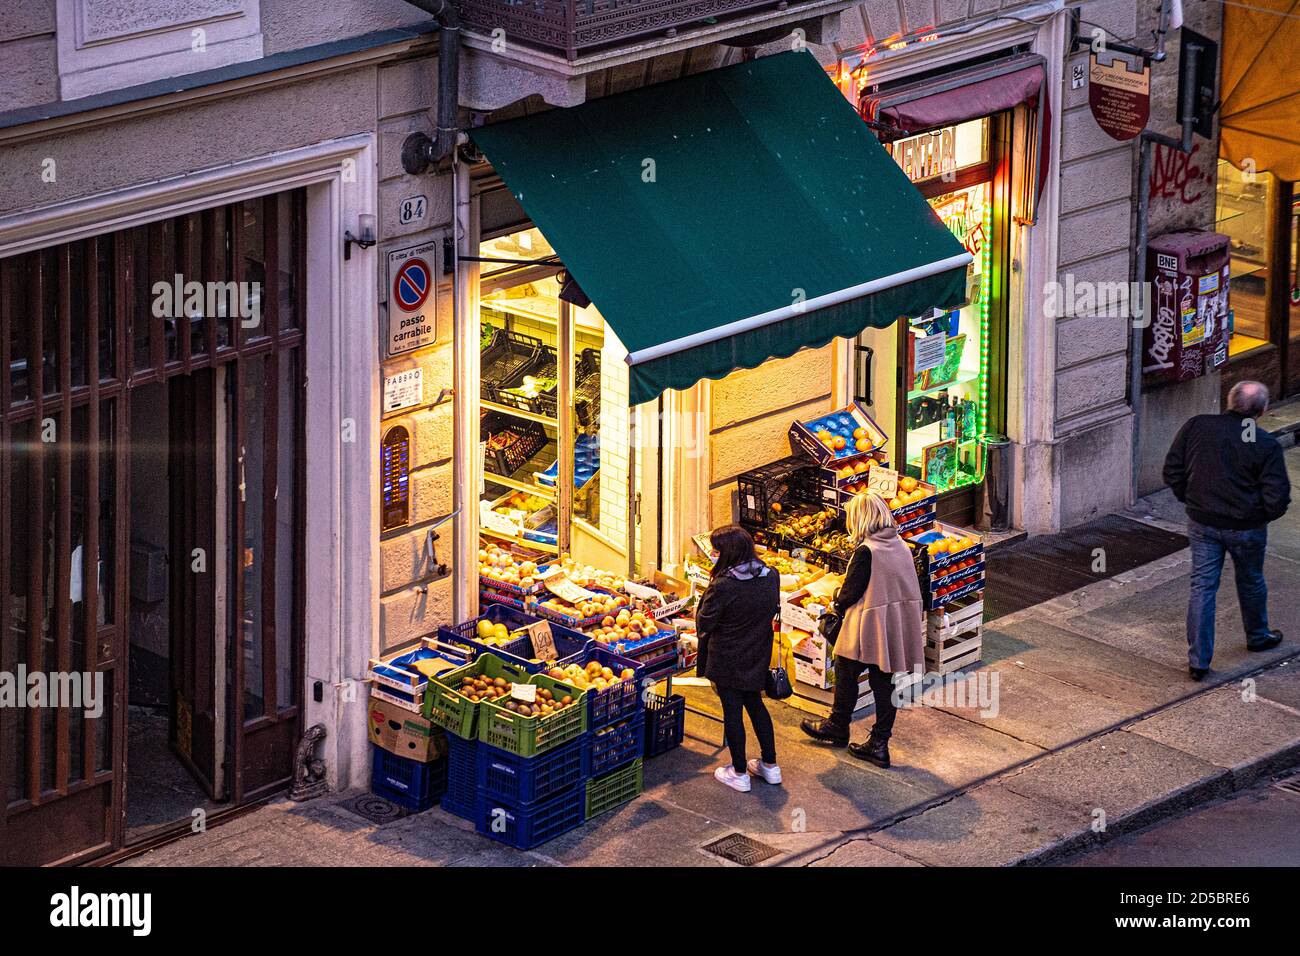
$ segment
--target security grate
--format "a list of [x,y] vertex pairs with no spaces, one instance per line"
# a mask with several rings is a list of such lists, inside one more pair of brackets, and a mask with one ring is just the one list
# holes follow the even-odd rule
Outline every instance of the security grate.
[[703,850],[743,866],[755,865],[780,854],[780,850],[740,833],[733,833],[705,845]]
[[352,800],[345,804],[347,809],[366,820],[377,825],[382,825],[393,822],[407,815],[407,811],[385,799],[371,794],[366,794]]

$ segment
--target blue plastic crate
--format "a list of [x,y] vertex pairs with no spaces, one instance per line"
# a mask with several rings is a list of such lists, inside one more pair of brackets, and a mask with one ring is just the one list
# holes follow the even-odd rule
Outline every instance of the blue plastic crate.
[[476,811],[478,788],[477,754],[481,746],[476,740],[467,740],[451,735],[447,735],[449,750],[447,757],[447,788],[441,799],[442,810],[472,821]]
[[589,758],[589,771],[591,776],[602,775],[620,767],[642,756],[644,751],[645,715],[638,713],[635,717],[591,733],[588,740]]
[[682,695],[674,694],[669,699],[657,694],[651,694],[646,704],[645,725],[645,757],[650,758],[660,755],[680,745],[684,738],[685,712],[686,701]]
[[[506,662],[532,673],[541,672],[547,666],[542,663],[531,663],[532,651],[530,639],[525,636],[503,646],[493,646],[482,643],[477,636],[477,623],[482,619],[504,624],[512,630],[538,622],[543,618],[498,604],[490,604],[484,608],[481,617],[448,627],[440,627],[438,633],[440,640],[473,648],[477,654],[491,653]],[[588,636],[553,622],[551,628],[560,664],[580,661],[592,642]]]
[[587,788],[585,781],[539,803],[515,806],[480,795],[474,821],[478,833],[521,850],[532,849],[581,825],[584,818]]
[[374,794],[413,812],[420,812],[433,806],[446,790],[448,779],[448,762],[446,758],[424,763],[395,755],[372,744],[373,756],[371,789]]
[[595,729],[632,717],[640,713],[643,708],[641,690],[644,671],[637,661],[620,655],[597,643],[593,643],[581,661],[582,666],[595,661],[617,673],[628,667],[634,672],[631,680],[619,682],[602,690],[588,687],[589,728]]
[[477,752],[476,775],[486,799],[514,805],[530,804],[543,800],[584,781],[589,774],[586,738],[578,738],[569,743],[531,757],[521,757],[482,743]]

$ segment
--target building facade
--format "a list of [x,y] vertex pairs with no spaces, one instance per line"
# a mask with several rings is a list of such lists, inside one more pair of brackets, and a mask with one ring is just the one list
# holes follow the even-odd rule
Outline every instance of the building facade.
[[[625,352],[595,311],[557,303],[565,279],[528,204],[473,147],[473,131],[788,52],[809,50],[857,109],[874,99],[886,117],[921,101],[938,122],[886,135],[901,168],[930,143],[974,144],[931,177],[917,164],[907,176],[971,251],[979,306],[950,319],[967,334],[966,390],[944,389],[945,398],[1007,441],[1011,524],[1032,532],[1059,530],[1127,505],[1149,475],[1134,476],[1127,316],[1045,315],[1051,282],[1127,282],[1132,273],[1136,151],[1097,129],[1075,75],[1089,52],[1071,50],[1072,17],[1062,1],[892,0],[718,5],[707,23],[687,6],[650,26],[627,10],[584,25],[479,0],[460,2],[459,125],[472,134],[453,162],[409,173],[402,154],[412,133],[436,134],[440,48],[446,35],[425,11],[401,0],[349,0],[321,10],[300,0],[219,0],[186,6],[141,0],[105,11],[81,0],[21,0],[0,29],[7,111],[0,115],[0,499],[2,670],[87,671],[105,676],[104,712],[0,710],[0,857],[37,863],[100,857],[190,818],[286,787],[306,728],[325,729],[317,748],[332,788],[364,787],[369,775],[365,684],[368,662],[477,611],[482,499],[530,490],[489,465],[484,414],[541,439],[600,427],[600,488],[554,483],[555,546],[593,564],[681,573],[690,537],[737,516],[736,476],[789,454],[788,426],[865,398],[879,424],[914,456],[930,445],[931,390],[901,377],[909,342],[895,327],[835,341],[629,407]],[[484,337],[507,331],[554,350],[559,401],[548,410],[485,397]],[[1141,45],[1149,34],[1148,13],[1123,0],[1080,3],[1085,30]],[[1161,229],[1213,222],[1213,162],[1203,161],[1204,188],[1190,204],[1163,187],[1151,206]],[[1217,396],[1209,379],[1147,398],[1145,422],[1171,421]],[[148,800],[148,769],[179,762],[194,796],[182,813]],[[959,460],[948,515],[974,521],[985,459]],[[1152,124],[1171,124],[1168,65],[1153,77]],[[985,111],[968,107],[964,92],[985,81],[998,92]],[[1019,70],[1033,75],[1018,94],[1006,78]],[[557,475],[583,464],[560,450]]]

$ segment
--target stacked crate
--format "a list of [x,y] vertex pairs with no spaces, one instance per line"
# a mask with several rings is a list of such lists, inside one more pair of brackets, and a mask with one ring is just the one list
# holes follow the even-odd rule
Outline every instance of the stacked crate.
[[[493,652],[484,652],[471,664],[430,681],[425,707],[429,718],[449,734],[449,764],[443,809],[472,821],[479,833],[522,850],[533,848],[630,799],[642,791],[641,763],[645,721],[639,683],[640,668],[632,661],[589,643],[573,663],[584,665],[593,661],[612,670],[632,669],[633,677],[602,689],[579,687],[504,661]],[[492,701],[473,702],[457,691],[466,675],[501,678],[513,684],[531,684],[574,697],[578,703],[546,717],[523,717]]]
[[[926,612],[926,659],[929,670],[945,674],[980,661],[982,646],[983,598],[986,565],[983,541],[973,532],[936,523],[906,539],[913,552]],[[956,551],[930,552],[926,541],[935,531],[950,539],[959,537],[974,543]]]

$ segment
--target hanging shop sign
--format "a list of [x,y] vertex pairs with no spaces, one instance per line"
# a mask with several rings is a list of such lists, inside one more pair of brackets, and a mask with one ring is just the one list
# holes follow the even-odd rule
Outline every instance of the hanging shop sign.
[[417,407],[423,404],[423,369],[415,368],[384,376],[383,403],[383,413],[387,415],[409,408]]
[[385,355],[389,358],[435,344],[437,325],[437,297],[434,266],[436,262],[437,242],[426,242],[408,248],[390,251],[388,255],[388,326],[385,341]]
[[1109,66],[1099,62],[1096,52],[1090,55],[1089,90],[1089,106],[1098,125],[1111,137],[1120,141],[1127,141],[1139,135],[1146,125],[1149,115],[1151,70],[1146,64],[1141,70],[1130,70],[1126,62],[1118,57]]

